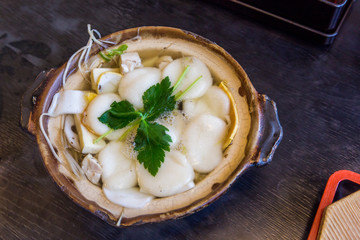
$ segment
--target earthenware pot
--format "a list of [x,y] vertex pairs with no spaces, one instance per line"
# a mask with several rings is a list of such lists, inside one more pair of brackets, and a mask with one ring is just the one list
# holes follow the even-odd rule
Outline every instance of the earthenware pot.
[[[214,43],[196,34],[175,28],[163,27],[139,27],[116,32],[101,39],[113,42],[117,45],[127,41],[131,49],[136,51],[149,50],[179,52],[183,55],[194,55],[204,62],[210,69],[214,78],[225,82],[234,97],[238,113],[240,126],[230,146],[225,150],[223,159],[219,166],[198,183],[194,188],[183,193],[174,196],[152,200],[144,209],[127,209],[109,202],[101,193],[101,188],[97,193],[100,197],[91,197],[92,190],[83,186],[63,172],[61,165],[54,157],[39,127],[39,118],[42,113],[47,112],[55,93],[61,88],[62,76],[65,68],[65,64],[59,68],[40,73],[35,82],[24,95],[22,103],[22,116],[21,123],[31,134],[35,135],[42,157],[45,166],[62,191],[66,193],[72,200],[110,224],[123,226],[151,222],[157,222],[186,216],[207,206],[225,193],[225,192],[237,178],[240,182],[239,176],[250,167],[261,166],[270,162],[276,149],[282,138],[282,128],[279,122],[275,103],[265,95],[259,94],[252,85],[247,75],[240,65],[222,48]],[[48,132],[56,130],[47,128],[50,119],[44,119],[44,125]],[[93,46],[92,55],[97,54],[101,49],[97,46]],[[70,71],[76,70],[76,61],[71,64]]]

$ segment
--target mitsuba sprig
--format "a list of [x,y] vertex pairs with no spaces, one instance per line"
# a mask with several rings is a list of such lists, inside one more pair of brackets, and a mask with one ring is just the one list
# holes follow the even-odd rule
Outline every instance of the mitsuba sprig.
[[103,113],[98,119],[109,127],[113,131],[130,125],[130,131],[137,127],[137,131],[135,139],[135,149],[138,153],[137,160],[143,164],[146,169],[154,176],[156,175],[165,157],[165,151],[170,151],[170,144],[172,141],[171,137],[165,132],[169,130],[164,126],[154,122],[159,116],[175,109],[176,102],[172,87],[170,87],[171,83],[168,77],[166,77],[159,83],[150,87],[147,91],[145,91],[142,97],[144,105],[144,110],[136,111],[132,104],[126,100],[112,103],[109,110]]
[[111,61],[114,56],[123,54],[124,51],[127,50],[128,46],[125,44],[124,44],[119,47],[120,48],[105,51],[105,53],[101,52],[99,52],[99,54],[101,57],[102,58],[107,62]]

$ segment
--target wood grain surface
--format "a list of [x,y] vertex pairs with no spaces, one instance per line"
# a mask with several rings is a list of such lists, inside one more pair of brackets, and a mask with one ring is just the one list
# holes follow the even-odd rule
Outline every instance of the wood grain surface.
[[318,237],[319,240],[328,240],[337,239],[348,240],[357,239],[360,235],[360,191],[357,191],[342,199],[328,206],[324,212],[321,229],[319,230]]
[[[0,228],[0,239],[188,239],[306,239],[328,177],[337,170],[346,169],[360,173],[360,4],[356,2],[333,45],[327,47],[316,44],[280,29],[260,22],[236,12],[205,1],[172,0],[164,1],[76,1],[24,1],[15,0],[0,2]],[[224,196],[203,210],[185,218],[156,224],[150,224],[120,229],[114,228],[73,203],[52,180],[43,165],[34,137],[22,130],[19,125],[21,96],[40,72],[60,65],[87,42],[86,23],[90,23],[104,35],[126,28],[148,25],[158,25],[176,27],[197,33],[215,42],[224,48],[242,65],[258,91],[266,94],[277,103],[280,121],[284,129],[284,137],[271,163],[265,167],[252,169],[239,178]]]

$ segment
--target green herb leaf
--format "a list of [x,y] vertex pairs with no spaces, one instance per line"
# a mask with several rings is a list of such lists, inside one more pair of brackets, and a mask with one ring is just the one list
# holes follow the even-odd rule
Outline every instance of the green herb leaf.
[[175,97],[172,95],[173,91],[169,77],[165,77],[161,82],[151,87],[146,91],[144,93],[142,97],[144,106],[144,115],[148,121],[152,121],[159,117],[163,113],[174,110],[176,103]]
[[164,126],[157,123],[150,123],[144,120],[140,124],[139,128],[137,129],[137,133],[135,139],[135,149],[138,153],[138,161],[143,164],[145,169],[146,169],[154,176],[156,175],[160,167],[162,162],[164,162],[165,155],[165,151],[170,151],[170,142],[172,142],[171,137],[165,132],[169,130]]
[[114,101],[110,106],[111,108],[105,112],[98,118],[100,122],[104,123],[105,124],[110,128],[116,130],[116,129],[120,129],[125,127],[131,122],[140,116],[141,116],[141,113],[136,111],[135,110],[132,104],[126,100],[124,100],[120,102],[116,102]]
[[[175,109],[176,101],[176,97],[172,95],[173,91],[169,77],[165,77],[160,83],[152,86],[147,90],[144,93],[142,97],[144,106],[144,109],[140,111],[136,111],[132,104],[126,100],[119,102],[113,102],[110,109],[102,114],[98,119],[101,122],[107,125],[111,130],[99,137],[96,141],[105,137],[114,130],[129,126],[131,127],[120,138],[124,139],[129,132],[138,127],[135,139],[135,149],[138,153],[137,160],[143,164],[146,169],[154,176],[156,175],[165,157],[165,151],[170,151],[170,144],[172,140],[170,136],[165,132],[169,131],[165,126],[152,122],[165,113]],[[180,98],[196,84],[201,78],[201,76],[184,91],[180,93],[178,97]],[[190,68],[188,66],[178,81],[180,83],[182,79]],[[126,50],[127,46],[125,48],[121,48]]]
[[125,44],[122,45],[118,48],[116,49],[106,50],[104,54],[104,52],[99,52],[99,55],[107,62],[109,62],[115,55],[119,55],[123,54],[124,51],[127,50],[128,46]]
[[99,52],[99,55],[107,62],[108,62],[112,59],[110,57],[106,56],[103,52]]

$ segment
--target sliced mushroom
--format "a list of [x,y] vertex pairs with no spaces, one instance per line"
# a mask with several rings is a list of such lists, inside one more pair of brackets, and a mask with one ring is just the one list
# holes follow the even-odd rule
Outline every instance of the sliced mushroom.
[[67,141],[70,145],[72,147],[76,150],[79,151],[81,151],[80,143],[79,141],[79,137],[76,131],[76,128],[74,119],[73,115],[66,115],[64,122],[64,131]]
[[84,172],[89,181],[96,185],[97,184],[98,184],[101,177],[102,172],[102,168],[97,159],[90,154],[86,155],[82,162],[82,169]]
[[156,64],[160,70],[163,70],[167,65],[173,61],[173,58],[170,56],[162,56],[157,60]]
[[141,60],[139,54],[136,52],[126,52],[128,53],[124,53],[119,57],[121,58],[121,62],[120,67],[122,71],[122,73],[127,73],[133,71],[134,69],[142,66],[141,64]]

